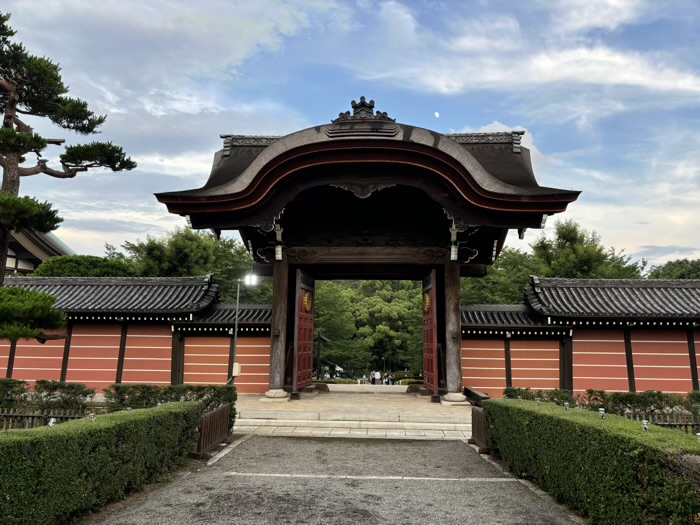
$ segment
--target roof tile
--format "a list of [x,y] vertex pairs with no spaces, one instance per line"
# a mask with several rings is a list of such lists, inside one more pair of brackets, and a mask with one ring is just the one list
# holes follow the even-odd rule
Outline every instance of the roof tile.
[[93,278],[81,277],[6,277],[5,286],[12,287],[22,287],[51,295],[57,298],[56,307],[70,314],[85,313],[116,314],[170,315],[195,313],[209,308],[216,299],[218,288],[211,277],[97,277]]
[[526,300],[535,311],[545,316],[575,318],[646,319],[700,319],[700,280],[628,280],[535,278],[526,292]]

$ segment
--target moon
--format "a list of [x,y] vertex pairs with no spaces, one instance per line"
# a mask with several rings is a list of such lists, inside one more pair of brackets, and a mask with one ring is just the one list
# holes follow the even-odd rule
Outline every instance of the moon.
[[435,112],[434,114],[435,118],[439,118],[440,117],[440,113],[439,112]]

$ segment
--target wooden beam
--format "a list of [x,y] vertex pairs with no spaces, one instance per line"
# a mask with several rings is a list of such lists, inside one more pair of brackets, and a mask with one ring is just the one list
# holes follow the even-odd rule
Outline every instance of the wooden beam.
[[635,372],[634,369],[633,355],[631,339],[631,331],[629,327],[624,327],[624,339],[626,359],[627,368],[629,389],[630,392],[636,392]]
[[511,339],[504,339],[504,349],[505,369],[505,373],[506,387],[511,389],[512,385],[512,373],[511,350]]
[[568,336],[560,340],[560,388],[573,392],[573,345],[571,336]]
[[700,388],[698,373],[697,357],[696,353],[694,328],[689,328],[687,332],[688,347],[690,360],[691,373],[692,385],[693,391],[698,391]]
[[119,350],[117,368],[116,374],[115,383],[120,384],[122,383],[126,346],[128,327],[128,323],[125,319],[122,323]]
[[183,334],[179,331],[175,330],[172,335],[172,348],[171,371],[171,384],[175,385],[184,383],[184,348],[185,347]]
[[12,378],[14,363],[16,353],[16,349],[17,341],[10,341],[10,347],[6,372],[6,378],[10,379]]
[[73,323],[69,321],[68,323],[66,336],[64,344],[64,349],[61,370],[60,377],[60,381],[64,382],[66,381],[69,362],[69,358],[72,335]]

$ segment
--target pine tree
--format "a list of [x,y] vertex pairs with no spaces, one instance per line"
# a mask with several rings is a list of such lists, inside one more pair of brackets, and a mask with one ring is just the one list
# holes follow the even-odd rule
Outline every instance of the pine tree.
[[[2,184],[0,188],[0,287],[3,282],[11,230],[23,228],[46,232],[56,228],[61,219],[48,203],[41,203],[29,197],[18,197],[21,177],[42,174],[58,178],[73,178],[79,173],[95,167],[109,168],[114,171],[130,170],[136,167],[136,163],[126,156],[122,148],[107,142],[94,142],[80,145],[66,146],[59,158],[60,169],[51,168],[42,153],[50,145],[62,145],[65,140],[45,138],[39,135],[23,120],[28,116],[47,118],[58,127],[86,135],[96,133],[107,117],[94,114],[85,101],[67,96],[68,90],[62,79],[60,66],[49,59],[30,54],[22,44],[11,40],[16,33],[8,24],[11,15],[0,13],[0,109],[4,115],[0,132],[0,166],[2,170]],[[28,165],[28,155],[37,156],[34,165]]]

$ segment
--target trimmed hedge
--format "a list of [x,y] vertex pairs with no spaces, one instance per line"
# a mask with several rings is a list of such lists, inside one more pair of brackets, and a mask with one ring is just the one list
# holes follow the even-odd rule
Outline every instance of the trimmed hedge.
[[549,403],[537,404],[529,401],[491,400],[484,403],[489,445],[492,453],[502,458],[506,468],[518,476],[532,480],[558,500],[586,514],[592,524],[638,525],[645,524],[689,524],[700,510],[700,445],[694,437],[677,431],[652,426],[650,431],[644,433],[641,423],[613,415],[607,415],[602,421],[596,413],[573,409],[566,411],[560,406]]
[[0,407],[8,409],[16,409],[26,404],[26,400],[29,390],[27,381],[5,378],[0,378]]
[[122,410],[128,408],[144,408],[157,406],[158,403],[164,403],[186,401],[197,401],[203,403],[205,411],[216,408],[224,404],[231,404],[229,420],[229,435],[232,431],[236,415],[235,405],[237,400],[237,392],[235,386],[195,385],[182,385],[160,386],[145,384],[113,384],[104,390],[104,396],[110,410]]
[[32,406],[41,410],[61,409],[80,410],[84,410],[95,394],[95,389],[80,383],[68,383],[60,381],[44,380],[36,380],[34,388],[29,395],[29,401]]
[[88,418],[68,422],[51,428],[46,427],[30,430],[17,430],[0,433],[0,522],[4,525],[43,525],[68,522],[85,513],[98,509],[110,501],[119,499],[181,465],[196,442],[196,428],[203,412],[201,402],[166,404],[158,408],[119,412],[98,416],[94,422]]

